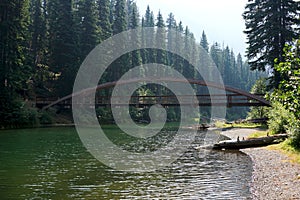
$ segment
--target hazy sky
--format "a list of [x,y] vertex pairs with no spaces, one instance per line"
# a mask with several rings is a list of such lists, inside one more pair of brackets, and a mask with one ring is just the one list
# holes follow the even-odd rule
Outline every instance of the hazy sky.
[[182,21],[185,27],[187,25],[194,34],[199,43],[201,36],[203,29],[207,36],[210,45],[216,41],[222,45],[228,46],[234,50],[235,54],[240,53],[244,56],[246,47],[246,36],[243,32],[245,29],[244,21],[242,17],[247,0],[135,0],[143,17],[148,4],[153,12],[156,19],[159,9],[164,17],[165,22],[170,11],[175,15],[176,22]]

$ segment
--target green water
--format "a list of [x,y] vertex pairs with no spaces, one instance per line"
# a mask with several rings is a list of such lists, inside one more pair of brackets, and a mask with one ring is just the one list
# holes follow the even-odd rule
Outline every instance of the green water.
[[[200,153],[192,148],[177,161],[171,165],[159,171],[148,173],[132,173],[115,171],[105,166],[91,156],[82,144],[74,128],[51,128],[10,130],[0,131],[0,199],[250,199],[249,185],[251,178],[252,163],[249,157],[239,152],[229,153],[215,151],[209,152],[205,158],[201,157]],[[106,128],[106,134],[114,134],[119,131],[111,127]],[[119,135],[114,140],[123,143],[125,139]]]

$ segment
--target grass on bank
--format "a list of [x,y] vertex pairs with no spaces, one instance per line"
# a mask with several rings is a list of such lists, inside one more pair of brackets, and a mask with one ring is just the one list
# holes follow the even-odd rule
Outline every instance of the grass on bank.
[[263,129],[263,130],[267,129],[267,126],[265,124],[253,123],[227,123],[219,121],[218,120],[215,124],[216,127],[221,128],[254,128],[252,129],[256,128]]
[[[294,148],[290,145],[290,140],[288,139],[283,142],[275,145],[268,146],[267,149],[272,150],[277,150],[281,152],[287,156],[293,164],[294,163],[300,164],[300,150],[298,150]],[[254,137],[252,138],[261,137],[267,136],[267,135],[269,131],[267,130],[265,131],[258,131],[250,135],[249,137]]]
[[268,147],[268,149],[273,150],[278,150],[284,154],[287,155],[291,162],[294,163],[300,164],[300,150],[298,150],[294,148],[290,145],[290,143],[289,139],[288,139],[283,142],[279,144],[275,145],[272,145]]

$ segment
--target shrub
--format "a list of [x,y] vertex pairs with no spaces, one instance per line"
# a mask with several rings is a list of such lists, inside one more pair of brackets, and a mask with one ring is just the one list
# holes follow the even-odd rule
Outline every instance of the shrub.
[[300,150],[300,120],[298,120],[294,117],[293,117],[289,119],[288,132],[289,133],[291,134],[290,140],[290,144],[295,148],[299,150]]
[[53,116],[54,114],[50,111],[41,111],[39,117],[40,124],[52,124],[53,122]]
[[281,103],[277,102],[273,104],[272,109],[270,109],[268,117],[269,117],[268,126],[270,130],[271,134],[286,133],[289,127],[290,119],[294,118],[294,115],[286,109],[284,107]]

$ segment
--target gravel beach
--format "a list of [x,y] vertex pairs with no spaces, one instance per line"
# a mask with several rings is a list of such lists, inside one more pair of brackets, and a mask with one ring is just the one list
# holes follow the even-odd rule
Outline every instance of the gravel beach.
[[[278,150],[270,150],[266,148],[253,148],[249,149],[240,150],[242,151],[250,156],[253,162],[253,169],[252,178],[251,189],[252,196],[254,200],[300,200],[300,165],[298,164],[291,163],[289,158]],[[221,133],[235,140],[239,136],[240,138],[245,137],[245,138],[257,130],[255,129],[237,129],[230,129]]]

